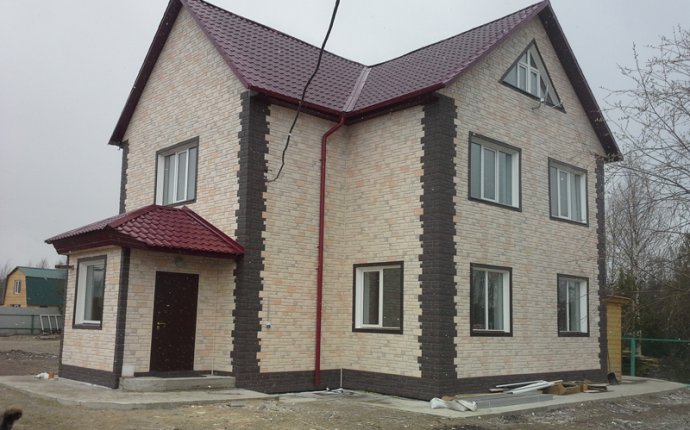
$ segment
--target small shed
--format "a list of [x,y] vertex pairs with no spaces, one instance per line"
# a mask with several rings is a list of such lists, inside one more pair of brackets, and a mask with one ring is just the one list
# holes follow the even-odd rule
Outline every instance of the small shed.
[[611,295],[606,298],[607,324],[608,354],[608,371],[616,374],[616,379],[620,382],[622,378],[622,309],[623,305],[630,303],[631,299],[626,297],[614,295]]

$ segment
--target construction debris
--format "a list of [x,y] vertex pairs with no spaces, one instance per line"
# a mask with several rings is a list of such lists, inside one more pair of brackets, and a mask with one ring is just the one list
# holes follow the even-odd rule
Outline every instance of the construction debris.
[[534,381],[526,385],[511,389],[506,393],[514,394],[518,394],[536,390],[539,390],[550,387],[554,385],[562,382],[562,380],[546,382],[548,381]]
[[544,393],[548,394],[561,395],[565,395],[574,394],[582,392],[586,392],[588,385],[588,381],[571,381],[567,382],[561,382],[543,390]]
[[444,400],[439,398],[433,398],[430,402],[431,409],[450,409],[458,411],[477,411],[477,406],[476,402],[470,402],[459,399],[448,400]]

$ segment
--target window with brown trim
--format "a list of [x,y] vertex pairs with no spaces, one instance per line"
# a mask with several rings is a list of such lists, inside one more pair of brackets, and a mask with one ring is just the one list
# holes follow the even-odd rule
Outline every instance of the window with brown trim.
[[587,336],[589,331],[588,318],[588,279],[559,274],[557,277],[558,287],[558,330],[560,336]]
[[198,155],[198,138],[194,138],[189,140],[157,152],[156,204],[164,205],[174,205],[193,201],[196,197],[197,181]]
[[75,295],[74,324],[77,326],[101,326],[103,317],[105,285],[105,280],[106,256],[81,259],[78,262],[77,281]]
[[472,264],[471,269],[470,296],[470,308],[471,334],[483,336],[510,336],[512,332],[512,307],[511,302],[512,280],[512,268]]
[[568,221],[581,224],[587,224],[587,176],[585,170],[550,159],[549,162],[549,188],[550,214],[552,219]]
[[536,42],[532,41],[528,47],[523,51],[502,78],[502,82],[551,106],[556,106],[561,108],[561,102],[555,90],[538,49],[537,50]]
[[520,159],[521,153],[519,149],[506,144],[474,133],[470,133],[469,198],[475,200],[519,210],[521,205],[520,186]]
[[403,262],[393,262],[391,263],[381,263],[358,265],[354,265],[354,308],[353,323],[355,331],[363,331],[402,332],[403,276]]

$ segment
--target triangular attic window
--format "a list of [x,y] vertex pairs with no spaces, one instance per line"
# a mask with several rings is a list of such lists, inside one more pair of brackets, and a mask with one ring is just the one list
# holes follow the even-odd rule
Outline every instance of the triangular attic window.
[[554,106],[561,107],[561,102],[552,84],[548,73],[534,41],[523,52],[504,76],[503,82],[524,92],[541,100],[549,105]]

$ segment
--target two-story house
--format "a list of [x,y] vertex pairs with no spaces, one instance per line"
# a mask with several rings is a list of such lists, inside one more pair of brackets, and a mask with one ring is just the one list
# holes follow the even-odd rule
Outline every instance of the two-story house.
[[117,388],[121,376],[154,375],[169,372],[211,372],[235,376],[238,387],[277,392],[339,386],[421,398],[486,389],[497,382],[541,379],[602,378],[607,369],[605,312],[601,302],[605,275],[603,165],[621,155],[547,0],[466,32],[377,65],[366,66],[326,52],[285,152],[286,140],[303,88],[315,66],[320,49],[200,0],[171,0],[109,143],[122,150],[121,214],[47,240],[69,258],[66,322],[60,359],[61,376]]

